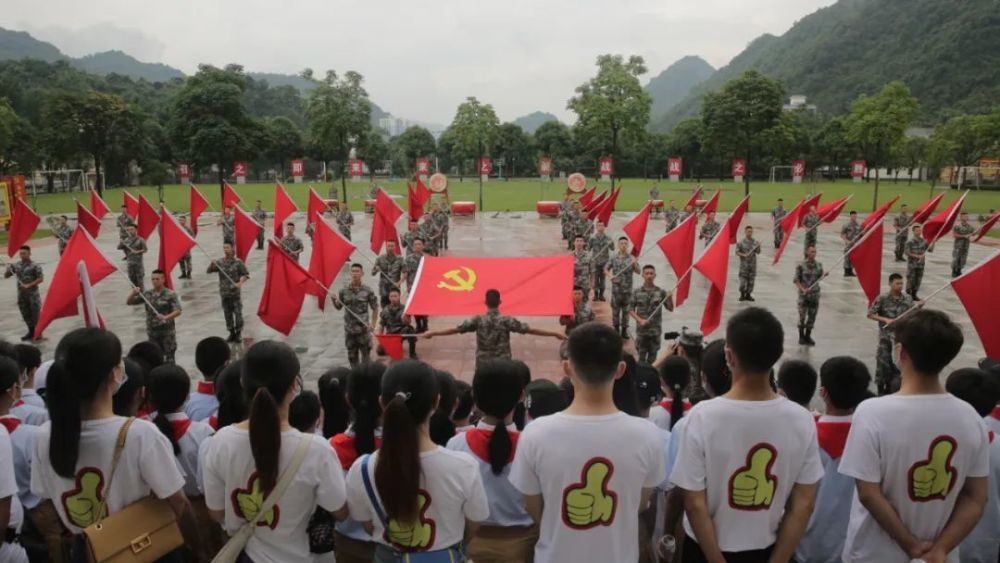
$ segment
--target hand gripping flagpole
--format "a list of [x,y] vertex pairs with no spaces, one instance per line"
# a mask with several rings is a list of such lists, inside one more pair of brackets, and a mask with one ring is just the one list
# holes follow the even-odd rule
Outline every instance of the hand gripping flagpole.
[[[806,293],[811,292],[814,287],[821,281],[830,275],[830,273],[849,256],[850,252],[854,250],[866,238],[864,233],[852,243],[852,244],[834,263],[832,267],[826,270],[819,280],[815,282],[807,289]],[[868,231],[872,231],[884,222],[884,218],[876,222],[876,223],[869,227]]]
[[197,239],[191,238],[195,241],[195,246],[204,253],[207,258],[216,266],[216,271],[220,273],[235,286],[237,282],[232,279],[225,270],[219,267],[219,260],[212,257],[197,241]]

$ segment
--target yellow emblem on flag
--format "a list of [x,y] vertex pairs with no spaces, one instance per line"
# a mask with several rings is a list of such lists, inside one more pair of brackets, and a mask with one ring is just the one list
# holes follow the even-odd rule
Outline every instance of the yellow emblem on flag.
[[467,267],[461,267],[457,269],[450,270],[442,275],[443,281],[438,282],[437,287],[451,291],[464,291],[468,292],[474,289],[477,278],[475,271]]

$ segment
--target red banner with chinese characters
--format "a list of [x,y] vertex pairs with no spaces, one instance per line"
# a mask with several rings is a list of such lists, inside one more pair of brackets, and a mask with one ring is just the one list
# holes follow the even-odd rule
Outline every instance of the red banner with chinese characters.
[[428,157],[418,157],[416,160],[416,170],[417,176],[428,176],[430,173],[430,161]]
[[350,177],[359,177],[363,175],[363,161],[360,159],[350,159],[348,165],[348,169]]
[[668,176],[681,176],[683,169],[682,158],[678,157],[672,157],[668,159]]
[[746,174],[746,163],[744,159],[733,159],[731,167],[731,175],[734,177],[744,177]]
[[599,160],[599,175],[604,176],[610,176],[614,174],[614,165],[612,157],[604,157]]
[[806,164],[804,160],[796,160],[792,162],[792,176],[800,178],[805,176]]
[[304,177],[304,161],[300,159],[296,159],[291,161],[291,175],[294,177]]
[[247,166],[246,162],[238,161],[233,163],[233,177],[247,177]]
[[552,159],[548,157],[539,157],[538,168],[539,176],[546,177],[551,177],[552,173]]
[[178,162],[178,175],[184,182],[188,181],[186,179],[190,177],[190,167],[188,163],[184,162]]
[[860,178],[865,176],[866,170],[866,162],[863,160],[856,160],[851,162],[851,173],[852,177]]
[[482,176],[489,176],[492,172],[492,159],[488,157],[482,157],[479,161],[479,174]]

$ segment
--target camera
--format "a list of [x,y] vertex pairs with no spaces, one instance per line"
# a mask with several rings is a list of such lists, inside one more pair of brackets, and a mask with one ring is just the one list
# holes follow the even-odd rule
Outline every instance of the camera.
[[669,341],[678,339],[680,335],[680,332],[674,331],[669,331],[671,332],[666,332],[663,337],[665,341],[666,340]]

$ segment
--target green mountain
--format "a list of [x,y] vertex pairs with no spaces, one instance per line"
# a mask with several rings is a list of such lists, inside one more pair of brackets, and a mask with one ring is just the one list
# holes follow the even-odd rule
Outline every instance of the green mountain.
[[312,87],[312,83],[298,75],[273,73],[255,72],[248,72],[247,75],[256,80],[266,81],[271,87],[282,86],[292,86],[304,93]]
[[532,134],[544,123],[551,121],[557,121],[558,119],[554,114],[538,111],[517,118],[512,122],[521,127],[527,134]]
[[68,58],[57,48],[52,44],[36,39],[26,32],[8,30],[0,27],[0,60],[29,58],[52,62]]
[[994,0],[841,0],[801,19],[783,36],[764,35],[755,40],[728,64],[702,83],[666,114],[650,122],[653,131],[668,131],[682,120],[700,112],[701,96],[751,68],[783,81],[789,94],[802,94],[823,113],[844,113],[859,94],[875,92],[889,81],[898,79],[906,83],[920,102],[917,124],[933,124],[959,113],[987,112],[1000,101],[1000,13]]
[[106,75],[114,73],[136,78],[141,78],[153,82],[166,82],[174,78],[183,78],[185,74],[177,69],[161,63],[150,63],[142,62],[119,50],[112,50],[85,56],[72,60],[71,65],[83,71],[101,75]]
[[672,108],[679,102],[696,86],[711,76],[716,70],[699,56],[685,56],[672,64],[649,82],[644,89],[652,96],[651,121],[654,121]]

